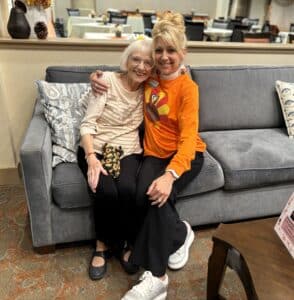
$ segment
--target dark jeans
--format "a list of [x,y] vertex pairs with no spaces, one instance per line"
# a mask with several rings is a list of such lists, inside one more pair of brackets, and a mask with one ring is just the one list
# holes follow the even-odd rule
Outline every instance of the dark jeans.
[[[96,234],[96,239],[101,241],[112,247],[123,244],[125,240],[133,244],[135,237],[135,229],[132,221],[135,216],[135,205],[136,179],[142,156],[140,155],[135,154],[124,157],[121,161],[120,177],[114,179],[112,176],[100,174],[100,177],[95,194],[89,188],[89,193],[93,200],[93,206]],[[79,165],[87,181],[87,171],[88,167],[83,149],[79,147],[78,154],[78,159]],[[98,159],[101,159],[101,156],[97,154]]]
[[130,262],[138,265],[152,272],[153,276],[163,276],[166,272],[168,261],[168,257],[184,244],[187,232],[186,227],[179,217],[175,205],[177,194],[193,179],[198,176],[204,162],[203,153],[197,153],[196,157],[192,162],[191,169],[183,174],[179,179],[174,182],[171,194],[167,202],[160,208],[151,205],[146,193],[148,188],[153,180],[161,176],[164,172],[171,159],[161,159],[153,157],[145,157],[141,166],[137,182],[136,205],[136,222],[139,229],[132,253],[130,257]]

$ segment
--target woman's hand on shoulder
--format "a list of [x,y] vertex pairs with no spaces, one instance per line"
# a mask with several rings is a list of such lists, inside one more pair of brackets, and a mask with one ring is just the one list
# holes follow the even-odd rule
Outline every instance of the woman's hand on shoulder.
[[102,71],[98,70],[96,70],[96,71],[90,74],[90,82],[92,90],[95,96],[96,95],[98,94],[101,95],[106,92],[107,92],[108,88],[108,86],[106,82],[102,79],[103,73]]
[[152,201],[151,205],[158,205],[158,207],[162,207],[165,204],[169,197],[172,189],[173,183],[176,180],[170,172],[166,172],[166,173],[154,180],[148,189],[147,194],[149,197],[150,201]]
[[104,175],[108,175],[107,171],[103,168],[101,161],[97,159],[96,155],[91,155],[87,158],[88,168],[87,174],[88,182],[89,186],[93,193],[96,193],[96,189],[99,181],[100,175],[101,172]]

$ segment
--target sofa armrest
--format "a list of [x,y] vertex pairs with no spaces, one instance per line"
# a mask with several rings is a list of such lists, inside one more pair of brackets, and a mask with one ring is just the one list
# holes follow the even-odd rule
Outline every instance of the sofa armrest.
[[28,207],[29,211],[33,245],[37,247],[52,245],[51,207],[52,201],[51,187],[52,177],[52,145],[50,129],[42,114],[34,114],[31,120],[20,149],[20,157],[24,182]]

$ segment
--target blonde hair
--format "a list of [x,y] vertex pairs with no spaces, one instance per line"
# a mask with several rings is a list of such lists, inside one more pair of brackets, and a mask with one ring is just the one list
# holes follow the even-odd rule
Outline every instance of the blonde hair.
[[166,43],[173,45],[178,52],[186,49],[186,44],[187,40],[185,32],[185,27],[183,15],[179,13],[168,12],[164,12],[164,13],[158,16],[158,20],[155,24],[152,33],[153,41],[154,45],[156,41],[159,37]]
[[124,72],[128,71],[127,70],[127,63],[130,55],[134,53],[135,52],[139,52],[148,53],[152,59],[152,39],[148,38],[144,38],[146,39],[140,39],[133,42],[129,44],[127,48],[126,47],[124,51],[122,54],[120,61],[120,70]]

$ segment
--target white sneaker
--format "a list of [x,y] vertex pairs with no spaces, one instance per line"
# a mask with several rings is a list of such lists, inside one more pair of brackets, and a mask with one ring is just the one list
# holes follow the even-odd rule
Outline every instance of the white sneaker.
[[151,272],[149,271],[145,271],[139,279],[139,283],[138,283],[134,286],[125,294],[121,300],[165,300],[167,296],[168,278],[167,274],[165,275],[166,277],[164,281],[161,280],[157,277],[153,276]]
[[173,270],[177,270],[182,268],[187,263],[189,256],[189,249],[194,239],[194,233],[190,225],[187,221],[183,221],[187,228],[187,233],[185,241],[183,245],[175,252],[169,256],[168,265],[169,268]]

